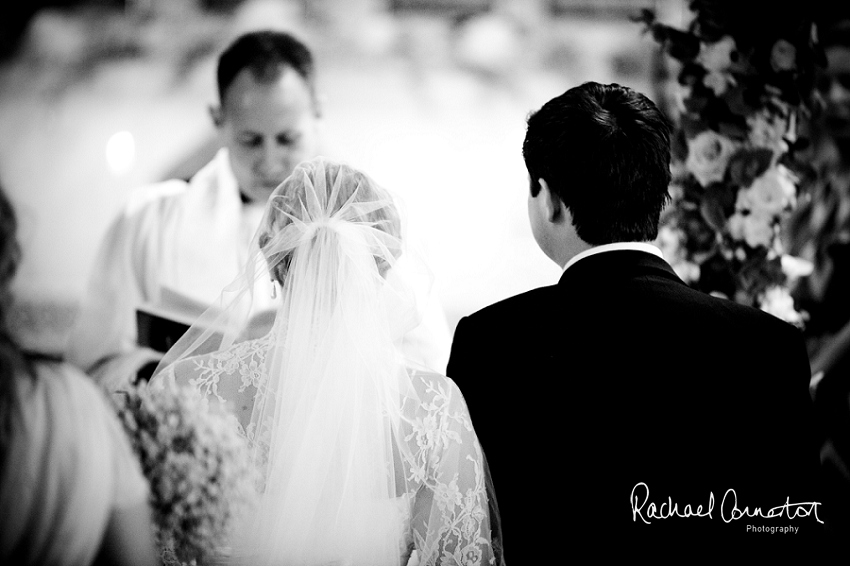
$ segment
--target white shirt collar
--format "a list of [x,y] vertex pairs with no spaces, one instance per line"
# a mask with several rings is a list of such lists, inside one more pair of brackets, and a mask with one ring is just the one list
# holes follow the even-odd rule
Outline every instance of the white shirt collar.
[[660,249],[655,245],[645,242],[615,242],[617,243],[606,244],[593,247],[577,254],[570,259],[564,267],[563,272],[564,272],[579,260],[597,254],[612,251],[623,250],[640,251],[650,253],[662,259],[663,255]]

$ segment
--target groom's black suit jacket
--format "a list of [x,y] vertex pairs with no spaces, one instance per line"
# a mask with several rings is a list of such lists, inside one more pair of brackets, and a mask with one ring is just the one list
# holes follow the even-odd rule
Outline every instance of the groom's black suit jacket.
[[[489,464],[501,517],[505,556],[509,564],[542,563],[558,552],[593,545],[597,551],[633,555],[632,544],[651,541],[680,542],[691,535],[714,541],[716,537],[739,536],[745,542],[774,544],[824,532],[812,515],[808,518],[743,518],[726,523],[732,509],[730,492],[723,514],[720,509],[726,491],[733,488],[739,509],[771,508],[790,503],[820,501],[817,481],[819,460],[809,393],[810,369],[801,331],[771,315],[696,291],[682,282],[663,259],[642,251],[618,250],[587,256],[568,268],[557,285],[536,289],[485,308],[459,321],[446,374],[460,386]],[[649,501],[659,507],[670,498],[685,515],[685,505],[708,512],[710,493],[715,497],[711,517],[653,519],[649,514]],[[746,531],[747,527],[800,526],[797,535]],[[640,501],[648,501],[633,513],[632,491]]]

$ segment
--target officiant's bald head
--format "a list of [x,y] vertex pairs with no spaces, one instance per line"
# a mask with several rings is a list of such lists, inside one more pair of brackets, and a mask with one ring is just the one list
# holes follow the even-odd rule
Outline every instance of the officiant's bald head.
[[211,114],[223,145],[228,148],[231,167],[245,199],[264,203],[275,189],[292,171],[298,163],[315,155],[317,151],[320,110],[316,92],[313,56],[307,46],[290,33],[268,30],[245,33],[235,40],[220,56],[216,73],[220,105],[211,108]]
[[523,147],[523,155],[530,178],[529,213],[533,232],[542,249],[559,264],[566,263],[567,257],[593,246],[617,242],[650,241],[656,239],[660,212],[669,199],[668,188],[670,181],[670,125],[656,105],[644,95],[622,85],[588,82],[570,89],[549,101],[529,116]]

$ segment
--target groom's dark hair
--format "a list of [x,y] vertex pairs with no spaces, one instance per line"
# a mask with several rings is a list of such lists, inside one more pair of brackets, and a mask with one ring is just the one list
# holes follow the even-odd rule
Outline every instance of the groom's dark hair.
[[657,238],[659,214],[669,199],[668,186],[670,182],[670,124],[654,103],[641,93],[617,84],[604,85],[593,82],[586,82],[549,101],[528,118],[523,154],[530,177],[532,195],[536,196],[540,190],[539,178],[543,178],[569,210],[579,237],[592,246],[623,241],[648,241]]

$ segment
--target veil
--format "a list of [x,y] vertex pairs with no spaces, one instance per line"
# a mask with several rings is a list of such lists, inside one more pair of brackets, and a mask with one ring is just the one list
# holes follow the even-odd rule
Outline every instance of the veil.
[[[207,400],[227,407],[248,442],[262,479],[256,510],[239,524],[229,543],[235,560],[250,564],[326,565],[495,564],[500,538],[490,527],[497,524],[484,458],[459,389],[445,376],[406,364],[398,347],[405,332],[416,326],[421,308],[412,281],[427,274],[405,243],[399,209],[392,196],[359,171],[322,157],[301,164],[273,193],[251,249],[256,250],[242,273],[169,351],[157,369],[150,386],[191,386]],[[274,310],[263,310],[269,295],[258,301],[257,293],[268,292],[270,282],[275,302]]]

